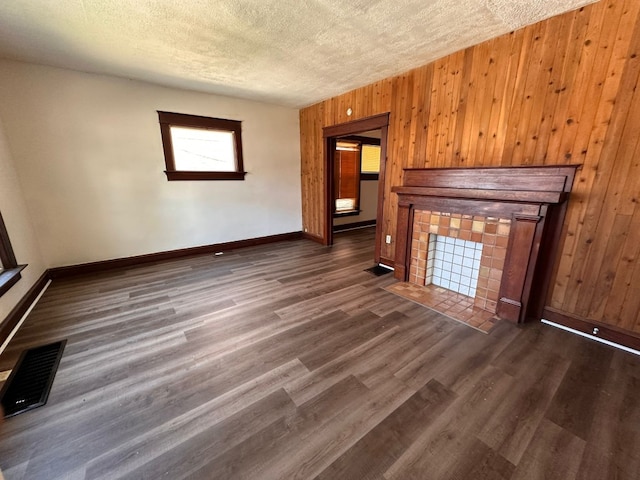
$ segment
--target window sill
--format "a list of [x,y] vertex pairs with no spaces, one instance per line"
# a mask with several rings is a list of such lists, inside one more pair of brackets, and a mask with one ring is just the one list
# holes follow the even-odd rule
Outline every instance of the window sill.
[[368,181],[379,180],[379,174],[377,173],[361,173],[360,180],[363,181]]
[[0,272],[0,296],[4,295],[12,286],[16,284],[21,277],[20,272],[28,265],[21,265],[10,269],[6,269]]
[[351,216],[356,216],[360,215],[361,211],[359,210],[349,210],[351,211],[338,212],[334,212],[333,217],[335,218]]
[[239,180],[241,181],[245,179],[246,172],[217,172],[195,171],[165,171],[168,181],[178,181],[201,180]]

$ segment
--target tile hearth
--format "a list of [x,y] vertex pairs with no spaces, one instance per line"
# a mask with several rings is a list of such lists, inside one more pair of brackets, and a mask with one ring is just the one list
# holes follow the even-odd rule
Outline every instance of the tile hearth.
[[390,292],[434,310],[455,320],[488,334],[497,323],[498,319],[493,312],[474,306],[474,298],[434,285],[421,286],[408,282],[400,282],[384,288]]

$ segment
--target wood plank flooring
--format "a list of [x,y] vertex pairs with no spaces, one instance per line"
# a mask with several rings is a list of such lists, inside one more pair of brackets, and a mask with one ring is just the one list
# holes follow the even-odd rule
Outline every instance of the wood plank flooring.
[[382,289],[395,282],[391,275],[376,277],[362,270],[372,265],[374,235],[371,229],[336,234],[336,245],[327,248],[307,241],[285,242],[228,252],[219,257],[209,255],[53,282],[0,360],[0,371],[11,368],[23,348],[64,338],[69,339],[47,406],[7,420],[0,429],[0,465],[7,480],[146,479],[514,479],[640,479],[640,358],[538,323],[521,328],[500,322],[488,336]]

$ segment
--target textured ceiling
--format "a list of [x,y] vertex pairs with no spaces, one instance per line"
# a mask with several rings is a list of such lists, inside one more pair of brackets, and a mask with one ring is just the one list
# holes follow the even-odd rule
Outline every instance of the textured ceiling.
[[177,87],[246,98],[295,107],[301,107],[427,63],[455,51],[543,19],[591,3],[595,0],[184,0],[180,2],[173,0],[6,0],[0,3],[0,57],[90,72],[108,74]]

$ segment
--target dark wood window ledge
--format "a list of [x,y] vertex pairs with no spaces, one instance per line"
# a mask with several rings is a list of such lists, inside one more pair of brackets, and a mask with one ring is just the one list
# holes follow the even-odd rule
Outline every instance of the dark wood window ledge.
[[168,180],[240,180],[244,180],[246,172],[242,171],[238,172],[219,172],[197,171],[168,171],[167,169],[166,173]]
[[362,210],[351,210],[347,211],[339,212],[334,212],[333,217],[336,218],[352,216],[356,216],[360,215],[361,211]]
[[4,295],[12,286],[16,284],[21,277],[21,271],[28,265],[20,265],[14,268],[10,268],[0,271],[0,296]]
[[363,181],[368,181],[379,180],[379,173],[361,173],[360,180]]

